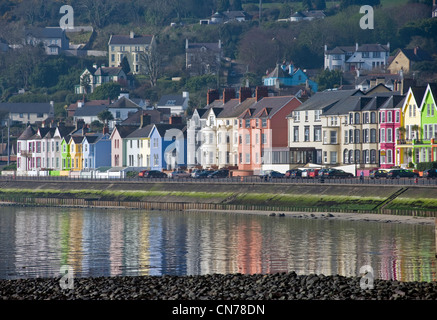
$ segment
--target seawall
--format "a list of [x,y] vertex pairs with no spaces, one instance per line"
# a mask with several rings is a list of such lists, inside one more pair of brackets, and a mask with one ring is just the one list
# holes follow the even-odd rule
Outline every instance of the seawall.
[[5,204],[17,204],[59,206],[122,206],[135,208],[176,210],[195,209],[242,210],[320,211],[375,213],[437,217],[437,186],[370,185],[364,184],[345,185],[329,183],[323,184],[277,183],[261,182],[257,183],[219,182],[165,182],[102,180],[103,181],[85,180],[11,180],[0,181],[0,200]]

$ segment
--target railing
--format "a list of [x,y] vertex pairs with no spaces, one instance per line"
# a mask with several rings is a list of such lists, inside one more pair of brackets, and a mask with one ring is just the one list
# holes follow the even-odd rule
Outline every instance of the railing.
[[349,185],[369,185],[424,186],[437,186],[437,179],[417,178],[410,178],[388,179],[385,178],[373,179],[366,177],[362,180],[358,177],[346,178],[322,178],[318,177],[314,178],[271,178],[265,179],[258,176],[226,177],[228,178],[202,178],[198,179],[192,178],[146,178],[134,177],[128,178],[108,177],[83,177],[79,176],[75,177],[63,176],[0,176],[0,182],[25,181],[63,181],[78,182],[82,183],[87,182],[107,183],[109,181],[117,181],[121,183],[182,183],[205,184],[215,183],[226,184],[230,183],[237,184],[241,183],[262,184],[311,184],[315,185],[320,184]]

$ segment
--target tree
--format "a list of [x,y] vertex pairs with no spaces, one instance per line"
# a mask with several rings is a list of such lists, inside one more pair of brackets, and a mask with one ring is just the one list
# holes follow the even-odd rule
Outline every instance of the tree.
[[319,86],[319,90],[322,91],[326,89],[335,88],[335,87],[340,85],[341,83],[342,75],[342,71],[338,70],[334,70],[324,69],[318,77],[316,82],[317,82]]
[[121,87],[119,83],[113,82],[108,82],[110,83],[105,83],[95,88],[94,91],[91,96],[91,99],[97,100],[101,100],[110,99],[112,100],[118,97],[120,93]]
[[114,120],[113,114],[108,110],[103,110],[97,115],[100,121],[104,123],[107,127],[109,121]]
[[131,71],[130,66],[128,60],[126,56],[124,56],[120,64],[121,67],[125,74],[127,74]]
[[149,77],[150,83],[152,87],[156,86],[156,85],[161,73],[161,65],[162,59],[161,55],[158,51],[157,46],[155,41],[153,41],[150,46],[148,51],[144,52],[140,55],[140,59],[143,63],[145,70],[146,75]]

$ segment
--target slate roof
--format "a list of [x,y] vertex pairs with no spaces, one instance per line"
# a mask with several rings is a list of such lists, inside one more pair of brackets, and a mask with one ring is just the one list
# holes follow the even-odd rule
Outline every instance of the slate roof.
[[35,27],[36,28],[26,29],[25,31],[25,35],[28,36],[32,36],[36,38],[42,39],[43,38],[62,38],[63,36],[64,31],[62,28],[58,27],[47,27],[43,28]]
[[346,90],[328,91],[318,92],[295,109],[295,111],[306,110],[324,110],[324,113],[330,108],[337,103],[342,100],[354,95],[362,95],[363,93],[361,90],[356,89],[352,90]]
[[159,133],[159,134],[163,138],[167,130],[173,129],[177,129],[181,130],[184,134],[185,137],[186,133],[186,128],[187,128],[185,124],[154,124],[154,125]]
[[430,61],[432,60],[432,56],[426,51],[418,47],[415,49],[400,49],[399,53],[400,52],[403,52],[407,58],[411,61],[415,62],[426,61]]
[[163,95],[160,99],[157,104],[157,106],[180,106],[184,104],[185,100],[189,99],[187,98],[186,98],[181,95],[174,94],[172,95]]
[[109,105],[109,108],[135,108],[140,109],[141,107],[131,100],[125,97],[121,97],[120,99]]
[[114,131],[114,133],[116,129],[121,137],[121,138],[125,138],[130,134],[137,129],[138,129],[138,126],[124,125],[116,125]]
[[268,117],[270,118],[275,114],[285,105],[291,101],[292,100],[297,98],[293,96],[277,96],[275,97],[265,97],[260,100],[255,104],[253,106],[255,109],[252,115],[253,118],[258,117],[260,117],[263,110],[267,109],[268,113]]
[[36,132],[31,126],[27,126],[27,127],[18,138],[18,140],[27,140],[31,138]]
[[5,111],[13,113],[50,113],[51,109],[51,104],[49,103],[0,103],[0,109],[1,111]]
[[388,98],[381,107],[381,109],[386,109],[401,108],[405,100],[405,96],[403,95],[395,95]]
[[243,101],[243,102],[231,107],[227,108],[226,108],[219,114],[218,118],[229,118],[238,117],[247,109],[253,106],[256,102],[256,98],[247,98],[247,99]]
[[154,35],[143,35],[139,36],[135,35],[134,38],[131,38],[130,35],[112,35],[109,41],[109,45],[136,45],[134,44],[141,45],[148,45],[152,42],[153,36]]
[[90,106],[86,106],[79,108],[77,108],[74,114],[75,118],[76,117],[97,116],[99,113],[105,110],[107,110],[108,106],[104,105],[88,105]]
[[137,129],[128,135],[126,138],[144,138],[149,137],[149,135],[153,128],[154,124],[150,124],[148,125]]
[[122,68],[120,67],[100,67],[95,71],[94,76],[118,76],[122,70]]

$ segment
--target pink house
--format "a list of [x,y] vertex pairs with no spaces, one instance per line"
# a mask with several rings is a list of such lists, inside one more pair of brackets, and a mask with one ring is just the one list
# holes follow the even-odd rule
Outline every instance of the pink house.
[[125,138],[131,133],[137,129],[138,129],[138,126],[133,126],[125,125],[127,126],[116,125],[110,137],[111,141],[111,167],[125,167],[127,162],[126,157],[126,145],[125,147],[126,142]]
[[261,99],[239,116],[239,156],[238,167],[239,171],[245,171],[249,174],[258,174],[262,169],[262,165],[266,163],[271,163],[280,158],[282,153],[287,152],[288,148],[288,135],[287,116],[302,103],[294,96],[278,96],[276,97],[265,97]]
[[381,169],[389,169],[395,165],[396,161],[396,140],[400,140],[400,126],[401,108],[404,102],[405,96],[391,96],[381,107],[379,110],[379,154],[380,156],[379,161]]

